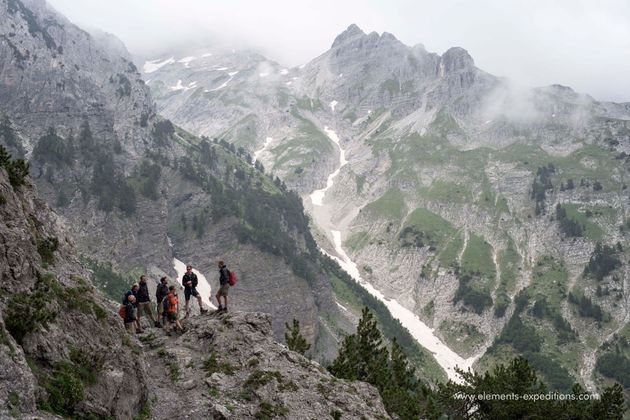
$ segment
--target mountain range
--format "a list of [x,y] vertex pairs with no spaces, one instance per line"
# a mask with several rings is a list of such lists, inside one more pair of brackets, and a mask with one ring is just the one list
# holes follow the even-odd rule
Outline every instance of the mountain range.
[[[297,317],[318,361],[329,362],[336,356],[342,337],[353,331],[363,305],[375,310],[387,340],[397,339],[429,383],[452,375],[441,354],[425,350],[430,347],[391,306],[396,303],[417,322],[433,329],[425,340],[436,340],[480,372],[522,354],[553,389],[568,390],[576,380],[593,393],[615,380],[630,388],[630,359],[628,317],[628,172],[630,168],[630,104],[601,102],[562,85],[525,89],[478,69],[465,49],[455,47],[438,56],[419,45],[408,47],[390,34],[365,33],[354,24],[336,37],[329,50],[300,67],[287,68],[252,51],[208,47],[170,52],[139,62],[110,34],[84,32],[40,0],[0,0],[0,141],[15,157],[28,159],[37,194],[55,211],[37,213],[44,204],[19,204],[5,215],[32,222],[16,226],[13,234],[30,242],[27,261],[7,258],[2,283],[10,294],[51,287],[59,292],[89,287],[96,305],[77,309],[89,318],[78,333],[59,327],[69,342],[58,347],[42,333],[27,333],[17,365],[31,361],[46,373],[64,370],[57,364],[71,357],[70,348],[85,339],[101,351],[116,334],[113,317],[101,315],[109,297],[116,301],[140,274],[175,278],[174,259],[192,263],[214,283],[215,262],[223,258],[239,277],[234,309],[271,313],[270,332],[281,342],[286,323]],[[143,390],[128,401],[91,388],[100,410],[125,417],[147,400]],[[109,362],[130,366],[137,362],[131,345]],[[33,374],[24,385],[30,412],[38,396]],[[62,285],[62,290],[39,277],[48,269]],[[29,191],[10,202],[33,203],[37,200]],[[104,329],[94,341],[79,335],[94,328]],[[15,255],[10,240],[4,240],[4,255]],[[46,245],[55,248],[55,259],[46,261]],[[118,380],[137,381],[135,377],[113,371]],[[98,328],[92,316],[107,319]],[[65,313],[63,305],[55,303],[55,313]],[[75,368],[83,361],[75,350]]]

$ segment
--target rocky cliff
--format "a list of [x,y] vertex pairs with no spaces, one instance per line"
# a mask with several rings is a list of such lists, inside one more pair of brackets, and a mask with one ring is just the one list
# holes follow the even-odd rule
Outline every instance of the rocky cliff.
[[[97,416],[114,416],[118,418],[130,418],[138,412],[147,398],[145,368],[131,338],[126,337],[115,308],[90,282],[90,274],[77,259],[75,246],[62,221],[34,192],[29,185],[11,186],[5,168],[0,168],[0,257],[2,298],[0,302],[1,321],[0,352],[3,374],[0,383],[1,412],[5,415],[22,414],[35,414],[39,409],[75,415],[91,413]],[[53,416],[40,413],[44,418]]]

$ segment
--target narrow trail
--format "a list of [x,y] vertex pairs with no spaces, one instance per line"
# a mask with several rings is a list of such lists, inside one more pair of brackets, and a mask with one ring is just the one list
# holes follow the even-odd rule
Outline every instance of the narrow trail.
[[[343,269],[369,293],[384,303],[394,318],[400,321],[402,325],[406,328],[418,343],[432,353],[438,363],[447,373],[448,378],[461,383],[461,379],[455,370],[456,366],[464,370],[471,369],[477,356],[465,359],[453,351],[434,334],[434,330],[422,322],[418,316],[395,300],[387,298],[378,290],[362,278],[356,263],[352,261],[343,248],[342,243],[342,233],[334,222],[328,211],[314,211],[313,220],[323,230],[331,235],[336,255],[331,255],[322,248],[321,251],[337,261]],[[345,152],[341,146],[338,136],[331,128],[325,126],[324,130],[328,136],[339,148],[339,166],[328,176],[326,186],[321,189],[315,191],[308,196],[313,207],[325,210],[324,199],[328,190],[333,187],[335,178],[339,175],[340,171],[348,162],[345,157]],[[468,238],[466,232],[466,244]]]

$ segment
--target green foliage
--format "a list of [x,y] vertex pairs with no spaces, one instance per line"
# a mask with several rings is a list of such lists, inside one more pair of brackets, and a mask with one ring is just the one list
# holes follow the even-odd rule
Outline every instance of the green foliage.
[[135,281],[134,277],[128,275],[124,275],[114,270],[111,263],[101,263],[92,259],[83,257],[82,261],[92,272],[92,282],[96,287],[105,292],[107,296],[116,301],[118,301],[129,288],[129,285]]
[[542,340],[533,326],[524,324],[523,323],[519,314],[515,313],[510,319],[497,339],[496,338],[493,346],[501,344],[510,344],[518,351],[525,354],[538,353],[541,348]]
[[131,83],[128,78],[124,75],[122,74],[118,74],[117,77],[117,81],[119,86],[116,91],[118,96],[122,98],[122,97],[131,95],[132,89]]
[[302,335],[300,331],[300,327],[298,319],[293,319],[291,327],[288,323],[285,323],[285,340],[289,349],[297,352],[303,355],[309,350],[311,346]]
[[11,156],[4,147],[0,145],[0,168],[4,168],[7,172],[10,184],[15,188],[22,186],[26,183],[26,178],[29,174],[29,165],[26,161],[19,159],[15,160],[11,159]]
[[164,147],[167,146],[171,138],[175,133],[175,128],[171,121],[166,119],[167,120],[161,120],[156,122],[153,127],[152,134],[155,144],[160,147]]
[[140,191],[142,195],[153,200],[158,200],[158,188],[161,176],[162,167],[145,159],[144,159],[137,170],[137,175],[140,182]]
[[610,315],[605,313],[599,305],[593,303],[591,299],[580,292],[570,292],[568,298],[569,302],[574,304],[578,306],[578,311],[581,317],[589,317],[594,319],[599,322],[606,321],[610,320]]
[[7,146],[9,150],[13,150],[17,154],[17,158],[22,159],[24,158],[25,152],[23,147],[17,136],[9,118],[5,115],[0,116],[0,139],[3,144]]
[[613,271],[621,266],[621,262],[619,258],[619,254],[622,250],[620,243],[615,247],[604,245],[598,242],[584,271],[584,275],[593,277],[598,280],[601,281]]
[[39,139],[33,151],[33,159],[42,163],[49,163],[59,167],[72,165],[73,163],[75,153],[74,146],[72,139],[70,138],[66,140],[58,136],[54,128],[50,127],[45,135]]
[[259,406],[259,410],[255,413],[254,418],[261,420],[270,420],[276,417],[281,416],[285,416],[289,411],[284,405],[280,403],[276,404],[266,401],[262,401]]
[[51,302],[57,287],[56,281],[52,275],[47,274],[43,276],[38,275],[38,278],[34,290],[16,293],[10,296],[7,306],[4,312],[4,319],[6,328],[19,345],[22,343],[27,334],[38,331],[48,326],[48,324],[56,319],[57,313],[51,307]]
[[551,162],[547,166],[539,167],[538,169],[532,185],[531,197],[535,202],[535,211],[536,215],[545,214],[545,203],[547,191],[552,190],[553,188],[551,177],[555,172],[555,167]]
[[37,250],[42,260],[45,265],[50,265],[54,264],[54,252],[57,250],[59,243],[58,239],[55,237],[48,237],[44,238],[37,238]]
[[378,217],[381,217],[390,220],[401,220],[406,213],[407,209],[404,199],[404,196],[400,190],[394,188],[390,189],[378,199],[371,203],[365,206],[363,210]]
[[209,376],[216,372],[220,372],[231,376],[236,372],[236,368],[228,362],[223,361],[222,363],[218,361],[214,352],[211,352],[210,356],[205,360],[202,368],[206,372],[206,376]]
[[74,414],[74,406],[84,399],[84,386],[80,378],[76,373],[72,364],[67,362],[60,362],[55,365],[49,377],[44,380],[44,387],[48,394],[48,400],[40,404],[40,408],[61,415],[70,415]]
[[136,209],[137,201],[135,191],[128,183],[114,164],[113,157],[107,153],[102,153],[94,163],[91,184],[91,191],[98,199],[98,208],[103,211],[110,212],[116,207],[121,210],[124,214],[129,215],[133,214]]
[[[483,374],[459,371],[465,382],[461,384],[450,381],[446,384],[440,384],[434,396],[434,400],[439,411],[449,418],[499,419],[534,418],[607,419],[623,419],[624,409],[622,388],[617,384],[605,388],[599,400],[578,397],[586,392],[576,383],[571,390],[572,398],[561,399],[543,398],[533,399],[533,395],[547,395],[548,391],[546,385],[539,380],[534,370],[525,358],[519,357],[514,359],[507,365],[498,365],[490,372]],[[478,395],[503,394],[506,398],[478,398]],[[523,398],[524,394],[531,397]],[[469,413],[475,413],[472,418]]]
[[630,358],[620,352],[616,351],[617,352],[607,352],[601,355],[597,358],[596,367],[597,371],[606,377],[614,379],[624,386],[626,388],[630,388]]
[[383,345],[382,336],[373,315],[368,309],[364,308],[355,334],[346,337],[343,342],[337,358],[333,362],[329,369],[335,376],[345,379],[365,381],[375,386],[379,391],[386,409],[391,415],[406,419],[419,418],[422,411],[423,404],[421,400],[422,392],[426,391],[419,383],[415,376],[415,369],[411,366],[402,348],[394,338],[392,342],[391,355],[387,348]]
[[181,373],[180,372],[179,366],[177,362],[176,361],[172,361],[167,364],[167,365],[169,373],[169,376],[172,382],[176,382],[179,378]]
[[83,158],[88,161],[96,160],[95,154],[98,149],[98,145],[95,140],[92,133],[88,120],[84,119],[80,127],[78,139],[78,146]]
[[583,226],[573,219],[567,216],[566,210],[558,203],[556,207],[556,220],[558,221],[560,229],[563,234],[568,237],[579,237],[583,236]]
[[458,276],[459,284],[458,288],[455,293],[453,298],[453,302],[456,303],[461,300],[466,305],[471,307],[475,313],[479,314],[483,313],[484,309],[491,306],[493,302],[490,293],[486,291],[482,291],[478,290],[471,285],[474,279],[470,274],[463,274]]
[[434,249],[439,248],[450,239],[455,234],[455,230],[450,223],[431,211],[423,208],[418,208],[408,215],[405,221],[404,227],[399,235],[403,247],[411,245],[418,247],[427,245]]

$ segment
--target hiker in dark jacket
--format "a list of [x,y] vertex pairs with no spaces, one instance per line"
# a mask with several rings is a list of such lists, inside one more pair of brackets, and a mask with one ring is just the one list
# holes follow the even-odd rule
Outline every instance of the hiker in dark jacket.
[[200,312],[203,313],[207,312],[207,310],[203,308],[201,296],[196,289],[198,284],[198,280],[196,274],[192,272],[192,267],[189,263],[186,268],[187,270],[182,279],[182,285],[184,286],[185,304],[185,315],[184,319],[189,316],[189,303],[191,295],[196,297],[200,308]]
[[151,305],[150,296],[148,288],[147,279],[146,275],[142,274],[140,278],[139,287],[136,297],[138,302],[138,318],[139,320],[143,313],[147,314],[152,321],[155,327],[161,327],[161,324],[155,318],[152,312]]
[[[224,262],[219,260],[218,264],[220,277],[219,282],[220,286],[216,296],[218,304],[218,311],[228,311],[228,292],[230,287],[229,282],[229,272]],[[221,299],[222,295],[224,298],[225,305],[221,305]]]
[[139,283],[134,283],[129,291],[126,292],[122,301],[123,306],[128,304],[129,299],[129,295],[134,297],[133,301],[133,305],[136,309],[135,313],[136,315],[135,330],[136,333],[142,333],[143,331],[140,326],[138,315],[138,303],[137,296],[139,288]]
[[125,327],[128,332],[132,334],[136,332],[137,310],[135,305],[136,299],[134,295],[129,294],[127,300],[124,304],[125,308],[125,316],[124,321]]
[[163,325],[166,325],[166,317],[167,315],[164,309],[164,299],[169,293],[168,281],[167,277],[162,277],[156,289],[157,310],[158,314],[158,322],[161,321]]

